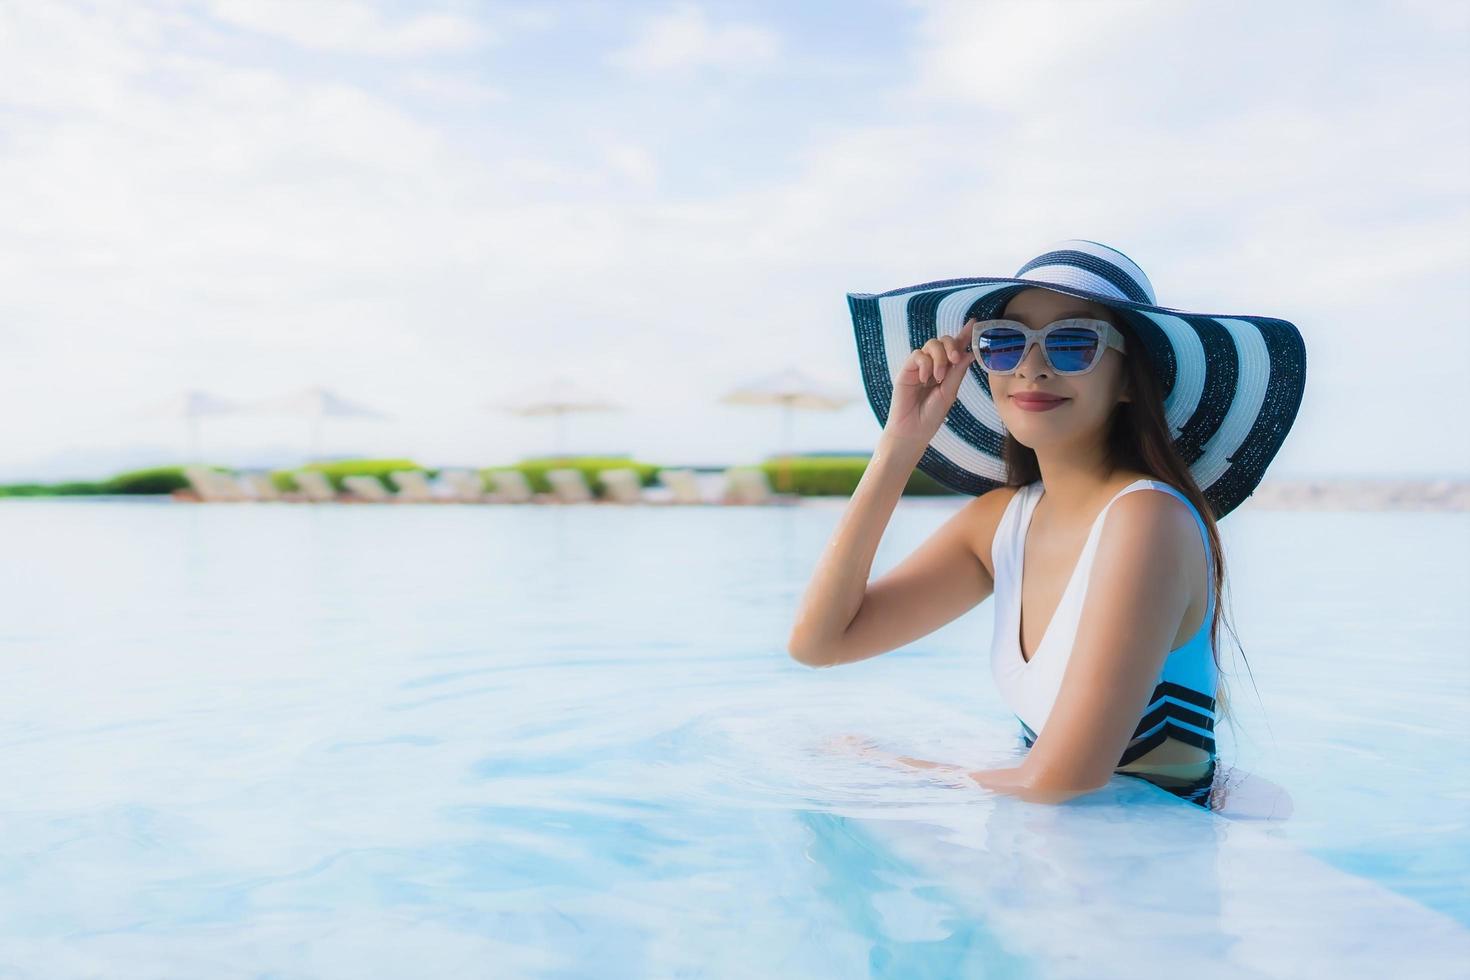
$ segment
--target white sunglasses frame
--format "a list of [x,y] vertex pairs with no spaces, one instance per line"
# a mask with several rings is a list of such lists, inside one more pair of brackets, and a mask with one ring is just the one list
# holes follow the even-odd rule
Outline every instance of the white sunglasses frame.
[[[1040,344],[1043,359],[1050,369],[1059,375],[1073,377],[1089,373],[1101,362],[1105,350],[1110,347],[1126,355],[1126,340],[1112,324],[1102,319],[1073,317],[1055,321],[1041,328],[1033,330],[1019,321],[1003,318],[975,321],[971,336],[971,345],[980,367],[989,374],[1004,375],[1013,374],[1025,360],[1032,346]],[[1097,330],[1104,341],[1098,348],[1093,360],[1083,369],[1075,371],[1063,371],[1053,363],[1044,342],[1047,336],[1055,330],[1079,325]],[[1024,336],[1026,343],[1015,367],[1009,370],[994,370],[985,366],[978,347],[979,335],[984,330],[1002,325],[1019,330]]]

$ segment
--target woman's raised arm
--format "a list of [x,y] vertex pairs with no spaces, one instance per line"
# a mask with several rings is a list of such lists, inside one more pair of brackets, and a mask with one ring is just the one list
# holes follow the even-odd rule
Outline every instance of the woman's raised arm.
[[817,565],[796,616],[787,649],[795,660],[812,667],[825,667],[874,656],[910,641],[955,617],[988,594],[989,576],[971,544],[969,506],[956,515],[917,552],[870,590],[867,583],[878,544],[913,471],[955,399],[960,383],[974,359],[968,334],[933,338],[911,353],[896,376],[887,421],[874,454]]

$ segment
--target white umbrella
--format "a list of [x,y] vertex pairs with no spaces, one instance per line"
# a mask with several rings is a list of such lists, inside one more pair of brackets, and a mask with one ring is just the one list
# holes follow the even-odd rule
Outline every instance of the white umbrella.
[[566,378],[556,378],[503,399],[488,403],[486,408],[524,417],[552,415],[555,419],[554,451],[557,456],[562,453],[563,416],[577,412],[618,411],[623,407],[600,394]]
[[243,409],[240,403],[202,390],[188,389],[162,400],[146,405],[134,414],[134,418],[168,418],[185,420],[188,432],[188,453],[190,462],[197,462],[199,458],[199,419],[206,416],[215,416],[238,413]]
[[255,402],[250,405],[251,410],[265,414],[281,414],[307,418],[310,423],[310,454],[313,459],[319,455],[322,422],[326,418],[351,418],[384,420],[391,417],[370,407],[345,399],[328,389],[320,387],[309,387],[279,397]]
[[824,382],[793,368],[752,380],[729,392],[718,400],[723,404],[757,406],[775,405],[781,407],[783,416],[782,463],[779,480],[781,490],[789,487],[789,465],[793,412],[797,410],[828,411],[841,410],[855,399],[839,393]]

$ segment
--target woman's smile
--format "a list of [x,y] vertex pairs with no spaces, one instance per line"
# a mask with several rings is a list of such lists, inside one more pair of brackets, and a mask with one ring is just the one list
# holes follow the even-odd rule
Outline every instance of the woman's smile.
[[1011,395],[1012,401],[1025,411],[1036,412],[1048,411],[1065,403],[1069,399],[1032,392],[1030,393],[1019,393]]

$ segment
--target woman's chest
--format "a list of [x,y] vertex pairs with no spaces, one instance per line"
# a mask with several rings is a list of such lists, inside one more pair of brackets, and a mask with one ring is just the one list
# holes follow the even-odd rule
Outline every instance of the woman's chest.
[[1022,546],[1020,573],[1017,577],[1017,598],[1020,624],[1019,635],[1025,659],[1029,660],[1045,638],[1073,579],[1084,571],[1079,566],[1087,559],[1085,554],[1090,528],[1082,527],[1043,532],[1039,527],[1027,534]]

